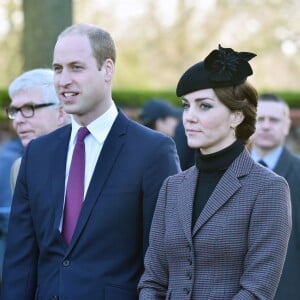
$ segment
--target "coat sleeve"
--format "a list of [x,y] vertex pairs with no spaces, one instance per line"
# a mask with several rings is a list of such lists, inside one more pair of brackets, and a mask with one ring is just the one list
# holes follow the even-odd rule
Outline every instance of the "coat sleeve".
[[143,250],[144,256],[147,249],[149,242],[149,236],[150,228],[157,199],[159,191],[164,181],[168,176],[173,175],[177,173],[181,170],[179,160],[177,153],[175,144],[171,138],[163,137],[158,144],[155,145],[151,159],[147,162],[145,171],[143,177]]
[[168,179],[166,179],[160,191],[154,214],[150,233],[149,246],[146,253],[145,260],[145,271],[141,278],[138,286],[139,294],[139,299],[144,300],[151,299],[165,299],[168,286],[168,266],[164,244],[165,222],[165,212],[167,188]]
[[241,289],[233,299],[238,300],[253,299],[273,299],[280,279],[284,263],[291,231],[291,212],[290,191],[287,183],[282,177],[274,175],[273,180],[269,181],[260,190],[255,201],[249,226],[248,243],[248,249],[244,264],[244,270],[240,280]]
[[1,300],[12,300],[16,299],[29,300],[33,300],[36,288],[36,270],[38,254],[38,247],[33,226],[33,222],[31,216],[31,210],[27,195],[26,174],[26,157],[29,151],[26,151],[20,167],[19,179],[17,182],[12,203],[10,219],[8,231],[8,237],[3,269],[3,278],[1,290]]

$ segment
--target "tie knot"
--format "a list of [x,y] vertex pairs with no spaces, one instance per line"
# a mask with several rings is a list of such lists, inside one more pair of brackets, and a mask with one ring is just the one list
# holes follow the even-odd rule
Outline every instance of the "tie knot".
[[264,160],[261,159],[257,162],[260,164],[264,166],[264,167],[268,167],[268,166]]
[[90,133],[88,129],[85,127],[80,127],[80,129],[78,131],[77,142],[83,142],[83,141],[88,134]]

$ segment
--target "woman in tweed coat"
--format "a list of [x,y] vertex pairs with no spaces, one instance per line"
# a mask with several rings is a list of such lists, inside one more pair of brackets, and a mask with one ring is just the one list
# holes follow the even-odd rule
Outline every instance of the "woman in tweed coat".
[[245,145],[255,128],[257,92],[247,81],[247,77],[253,73],[248,61],[256,55],[246,52],[236,52],[232,49],[219,46],[218,50],[212,51],[205,60],[194,65],[183,74],[177,86],[177,95],[182,98],[184,111],[183,120],[189,146],[199,149],[196,159],[196,165],[181,173],[167,178],[162,187],[159,196],[152,224],[149,247],[145,259],[145,271],[138,286],[140,299],[174,299],[178,300],[191,299],[207,300],[230,299],[273,299],[282,271],[291,229],[291,213],[289,189],[285,180],[252,160]]

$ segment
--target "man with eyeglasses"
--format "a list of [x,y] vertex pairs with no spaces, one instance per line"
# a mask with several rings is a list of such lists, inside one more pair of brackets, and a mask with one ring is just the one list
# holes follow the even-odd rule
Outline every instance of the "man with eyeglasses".
[[12,82],[9,87],[9,95],[11,99],[11,103],[7,110],[8,117],[13,121],[13,125],[24,146],[25,146],[33,139],[50,132],[68,123],[69,117],[64,111],[63,107],[61,106],[54,87],[53,78],[53,71],[50,69],[35,69],[24,73]]
[[[53,71],[50,69],[33,69],[22,74],[11,83],[8,90],[11,101],[10,105],[6,110],[8,118],[12,121],[12,125],[25,148],[31,140],[48,133],[68,123],[70,118],[61,105],[56,93],[53,80]],[[7,231],[7,226],[11,199],[6,199],[4,203],[0,203],[1,220],[5,220],[5,222],[1,222],[2,228],[1,244],[5,249],[5,243]],[[6,174],[1,174],[1,177],[11,176],[12,191],[14,187],[18,173],[21,159],[21,157],[14,162],[10,172],[10,167]],[[3,249],[0,249],[0,266],[2,266],[2,255]],[[8,183],[5,189],[11,189]],[[5,191],[0,191],[1,194]]]

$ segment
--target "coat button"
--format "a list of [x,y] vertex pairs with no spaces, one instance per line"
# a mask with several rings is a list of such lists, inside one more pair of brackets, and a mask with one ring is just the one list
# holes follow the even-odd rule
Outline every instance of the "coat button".
[[64,260],[63,262],[63,266],[67,267],[68,266],[70,265],[70,261],[68,260]]
[[50,299],[53,300],[59,300],[59,297],[58,296],[54,296]]
[[190,293],[190,289],[186,288],[183,289],[186,295],[188,295]]
[[192,264],[192,259],[190,258],[187,259],[189,265],[191,266]]
[[192,279],[192,275],[193,274],[189,273],[188,272],[187,277],[190,281]]

